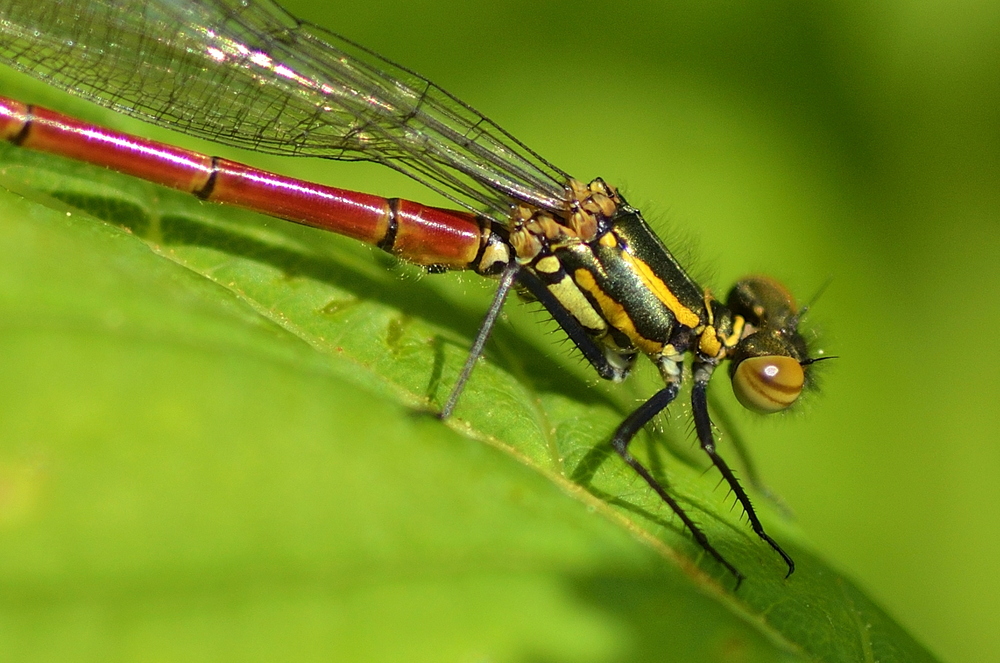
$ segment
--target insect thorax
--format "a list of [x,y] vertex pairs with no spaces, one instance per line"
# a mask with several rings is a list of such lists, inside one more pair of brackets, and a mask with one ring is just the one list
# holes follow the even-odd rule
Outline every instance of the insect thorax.
[[737,338],[733,336],[733,316],[696,284],[643,219],[640,212],[629,205],[616,190],[598,179],[585,186],[577,182],[567,186],[569,203],[563,215],[522,205],[517,208],[509,239],[521,266],[537,276],[556,300],[577,321],[613,365],[621,368],[619,377],[624,377],[639,351],[659,363],[680,361],[686,352],[693,351],[721,359]]

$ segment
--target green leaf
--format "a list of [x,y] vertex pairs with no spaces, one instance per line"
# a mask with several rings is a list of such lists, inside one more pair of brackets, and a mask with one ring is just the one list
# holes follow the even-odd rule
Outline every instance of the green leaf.
[[211,205],[100,170],[10,148],[1,154],[0,248],[0,648],[18,660],[142,660],[845,661],[933,660],[866,595],[814,553],[802,533],[758,497],[767,528],[795,557],[799,570],[786,581],[783,562],[749,530],[717,479],[683,449],[683,420],[634,444],[747,581],[735,594],[731,577],[695,545],[675,517],[607,447],[607,436],[652,383],[640,377],[632,387],[599,385],[533,312],[508,305],[510,320],[499,327],[452,420],[444,424],[424,412],[439,407],[458,373],[490,291],[472,275],[431,276],[342,238]]

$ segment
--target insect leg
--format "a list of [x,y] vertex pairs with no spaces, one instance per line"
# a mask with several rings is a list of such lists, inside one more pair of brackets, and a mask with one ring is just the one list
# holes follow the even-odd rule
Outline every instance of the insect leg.
[[782,557],[788,568],[786,578],[794,572],[795,566],[794,561],[764,529],[745,490],[722,457],[718,454],[713,436],[707,403],[707,385],[714,369],[711,364],[697,364],[693,367],[694,379],[692,390],[692,410],[696,431],[701,447],[709,456],[713,464],[720,472],[746,513],[752,529],[760,538],[766,542]]
[[518,276],[518,282],[528,290],[535,299],[542,304],[564,332],[603,379],[618,381],[625,377],[631,367],[630,361],[626,360],[625,366],[614,365],[608,358],[604,351],[591,337],[586,330],[572,314],[551,292],[542,280],[528,269],[523,269]]
[[460,374],[439,416],[440,419],[445,419],[451,415],[464,388],[478,360],[482,355],[484,348],[519,271],[519,267],[516,263],[512,263],[501,272],[498,287],[490,306],[479,329],[475,340]]
[[731,573],[737,580],[737,590],[745,577],[716,550],[707,537],[680,505],[667,491],[645,466],[629,453],[628,448],[629,444],[636,434],[654,417],[675,399],[679,391],[680,383],[679,375],[677,380],[670,382],[633,412],[626,419],[617,429],[611,440],[611,445],[619,455],[659,496],[674,512],[691,532],[697,543]]

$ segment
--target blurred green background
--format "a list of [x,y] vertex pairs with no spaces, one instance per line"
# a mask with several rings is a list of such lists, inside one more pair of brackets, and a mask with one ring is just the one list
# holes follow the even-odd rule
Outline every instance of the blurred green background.
[[[583,180],[596,175],[621,186],[655,228],[696,256],[693,271],[720,293],[745,272],[770,272],[806,299],[829,283],[810,317],[827,352],[841,358],[823,366],[821,389],[795,414],[764,420],[736,414],[769,486],[785,500],[821,555],[858,581],[922,642],[947,661],[1000,660],[1000,582],[994,567],[1000,555],[996,386],[994,329],[1000,321],[996,300],[1000,238],[1000,6],[995,3],[787,3],[537,2],[454,3],[439,0],[377,4],[358,0],[329,4],[287,1],[288,7],[426,75],[488,115],[554,163]],[[379,193],[438,203],[422,186],[359,164],[271,162],[285,172]]]

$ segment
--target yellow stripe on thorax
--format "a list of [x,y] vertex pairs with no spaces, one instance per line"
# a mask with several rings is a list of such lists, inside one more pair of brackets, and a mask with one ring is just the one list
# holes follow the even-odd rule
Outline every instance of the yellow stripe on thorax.
[[696,328],[701,324],[700,316],[689,308],[682,304],[670,289],[653,271],[647,263],[637,258],[626,251],[622,251],[622,257],[626,263],[640,278],[646,286],[673,314],[678,322],[688,328]]
[[658,354],[663,348],[663,343],[648,339],[640,335],[624,307],[605,293],[599,286],[591,273],[585,269],[580,268],[574,272],[574,280],[578,287],[586,291],[598,304],[604,317],[611,326],[625,334],[640,350],[648,354]]
[[594,310],[590,303],[569,276],[565,276],[556,283],[548,285],[548,289],[573,317],[577,319],[586,329],[596,332],[606,330],[605,320]]

